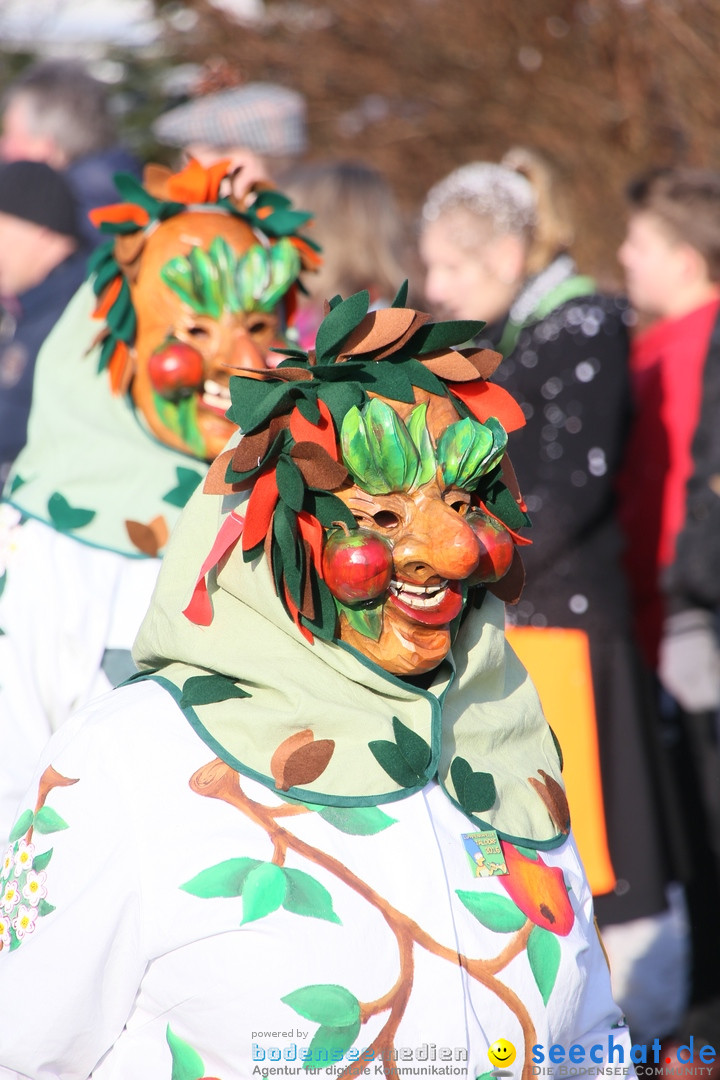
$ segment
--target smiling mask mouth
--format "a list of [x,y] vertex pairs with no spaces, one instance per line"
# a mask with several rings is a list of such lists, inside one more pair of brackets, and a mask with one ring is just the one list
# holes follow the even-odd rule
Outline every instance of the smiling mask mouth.
[[206,379],[203,384],[201,398],[201,402],[204,407],[209,409],[218,414],[224,416],[231,405],[231,397],[229,387],[224,386],[210,379]]
[[432,610],[441,606],[447,596],[449,581],[445,579],[437,584],[426,586],[418,585],[392,578],[389,588],[390,593],[395,597],[401,599],[406,606],[420,611]]

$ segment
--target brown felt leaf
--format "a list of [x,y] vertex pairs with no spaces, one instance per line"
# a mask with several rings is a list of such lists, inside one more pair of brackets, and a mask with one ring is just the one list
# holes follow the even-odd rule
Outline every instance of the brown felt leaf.
[[376,361],[381,360],[402,348],[416,332],[421,327],[430,320],[430,314],[415,311],[411,326],[394,342],[390,345],[374,354],[372,359]]
[[525,580],[525,572],[521,557],[516,549],[509,571],[499,581],[486,584],[487,590],[504,602],[510,604],[517,603],[523,591]]
[[291,453],[291,457],[299,469],[307,486],[329,491],[334,491],[341,487],[348,477],[348,471],[343,465],[333,459],[324,448],[315,443],[305,441],[296,444]]
[[503,482],[523,511],[525,510],[525,503],[520,490],[515,471],[507,454],[502,457],[501,477]]
[[502,353],[487,349],[479,349],[467,348],[457,350],[472,363],[477,372],[477,377],[483,379],[489,379],[503,360]]
[[135,233],[120,235],[116,237],[114,245],[114,255],[129,282],[134,283],[139,273],[140,257],[144,250],[147,239],[144,230]]
[[434,374],[443,380],[455,382],[465,382],[479,379],[477,369],[470,359],[464,356],[458,350],[448,349],[422,357],[421,362]]
[[528,778],[529,782],[544,802],[552,819],[562,834],[567,834],[570,829],[570,812],[565,792],[560,784],[543,770],[537,770],[543,778],[543,782],[532,777]]
[[263,378],[289,382],[308,380],[312,379],[312,373],[305,368],[293,367],[288,366],[270,369],[267,373],[263,373]]
[[155,163],[150,163],[145,166],[143,172],[143,185],[149,194],[153,197],[160,200],[166,200],[169,198],[167,188],[167,184],[172,172],[171,168]]
[[309,729],[305,729],[285,739],[277,748],[272,756],[270,768],[278,790],[287,790],[291,787],[309,783],[318,778],[326,768],[333,754],[335,745],[334,740],[321,740],[315,741],[313,732]]
[[278,433],[289,426],[289,416],[283,416],[273,417],[267,427],[254,433],[243,436],[235,449],[232,459],[233,468],[237,472],[244,472],[257,468],[259,463],[263,460],[272,442]]
[[407,331],[414,322],[415,312],[409,309],[395,308],[387,308],[369,312],[343,342],[338,354],[344,356],[366,354],[384,348],[398,341]]
[[238,490],[238,486],[227,483],[225,479],[226,472],[234,453],[233,448],[222,452],[212,463],[205,478],[202,493],[216,495],[225,495]]
[[126,530],[131,541],[138,549],[148,556],[155,557],[167,542],[169,534],[167,524],[163,516],[158,516],[148,524],[130,520],[125,521]]

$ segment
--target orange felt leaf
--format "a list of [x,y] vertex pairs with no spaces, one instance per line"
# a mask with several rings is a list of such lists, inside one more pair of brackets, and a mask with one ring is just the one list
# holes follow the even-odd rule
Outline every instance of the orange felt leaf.
[[129,347],[123,341],[118,341],[109,360],[108,368],[111,390],[114,395],[123,394],[128,390],[132,376],[132,366]]
[[142,207],[129,203],[118,203],[95,208],[89,211],[88,216],[93,225],[99,227],[103,222],[114,223],[133,222],[142,227],[146,226],[150,220],[148,212]]
[[279,497],[275,469],[260,473],[257,478],[248,501],[242,545],[244,551],[251,550],[265,539]]
[[122,275],[117,275],[106,288],[99,300],[93,313],[93,318],[98,319],[105,319],[110,309],[118,298],[122,286],[123,280]]
[[526,422],[524,414],[512,395],[501,387],[483,380],[468,383],[452,383],[449,387],[450,391],[466,405],[477,419],[484,423],[490,417],[496,417],[508,433],[524,426]]
[[168,194],[171,199],[188,204],[212,202],[217,201],[220,184],[227,173],[231,163],[229,159],[220,161],[210,166],[206,170],[196,159],[190,159],[187,166],[179,172],[168,178],[167,185]]
[[304,268],[310,270],[317,270],[322,264],[322,256],[304,240],[300,237],[290,237],[290,243],[299,251]]
[[489,517],[496,521],[504,530],[510,534],[516,544],[520,546],[529,546],[533,544],[532,540],[519,534],[508,526],[503,520],[492,513],[484,502],[480,501],[480,505],[484,513]]
[[324,539],[324,530],[319,520],[304,510],[297,513],[297,521],[301,536],[308,544],[311,550],[314,566],[319,574],[321,570],[322,554]]
[[316,425],[309,422],[296,407],[290,415],[290,431],[295,443],[310,442],[318,444],[336,461],[338,460],[338,451],[335,430],[331,414],[327,406],[322,400],[318,399],[317,403],[321,415],[320,422]]

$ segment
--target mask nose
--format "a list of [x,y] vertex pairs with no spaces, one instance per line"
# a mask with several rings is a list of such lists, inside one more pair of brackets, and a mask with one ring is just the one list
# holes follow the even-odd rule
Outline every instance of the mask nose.
[[267,370],[267,365],[264,357],[260,350],[251,337],[242,329],[235,333],[231,342],[229,353],[229,362],[232,367],[248,370]]

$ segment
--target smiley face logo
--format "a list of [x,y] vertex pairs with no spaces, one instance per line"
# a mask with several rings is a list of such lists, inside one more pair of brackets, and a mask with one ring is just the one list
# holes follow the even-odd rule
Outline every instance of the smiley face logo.
[[510,1065],[515,1061],[516,1053],[514,1045],[505,1039],[498,1039],[488,1048],[488,1057],[491,1063],[496,1066],[502,1068]]

